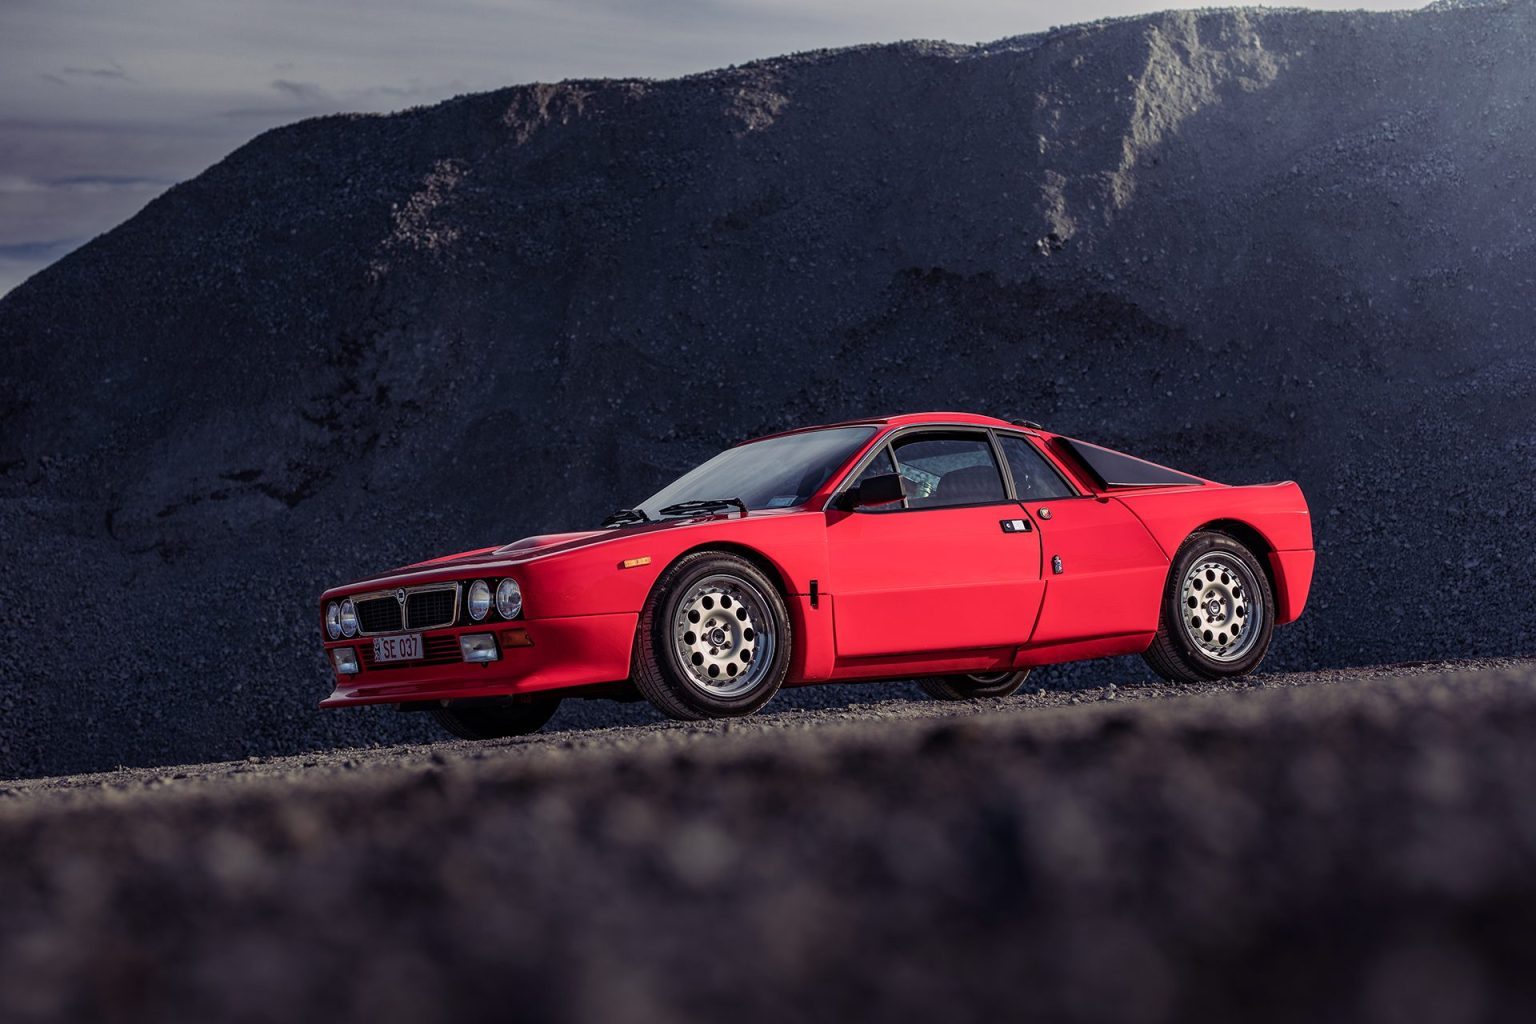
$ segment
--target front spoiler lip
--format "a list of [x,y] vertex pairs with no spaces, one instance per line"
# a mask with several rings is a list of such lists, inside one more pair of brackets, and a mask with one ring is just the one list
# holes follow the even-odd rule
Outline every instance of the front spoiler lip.
[[[607,613],[599,615],[516,620],[488,625],[484,623],[422,632],[424,637],[451,637],[488,632],[496,635],[501,657],[493,663],[468,663],[459,658],[439,664],[381,670],[376,668],[343,677],[331,670],[332,693],[318,703],[321,708],[502,696],[578,688],[583,686],[625,681],[628,677],[638,615],[634,613]],[[333,648],[372,643],[373,638],[325,641],[326,658]],[[513,630],[525,630],[532,645],[508,644],[501,634]]]

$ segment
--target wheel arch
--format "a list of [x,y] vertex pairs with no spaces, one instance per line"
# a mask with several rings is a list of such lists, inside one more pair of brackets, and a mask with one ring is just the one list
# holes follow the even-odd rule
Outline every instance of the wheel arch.
[[[1278,606],[1282,591],[1277,579],[1273,555],[1277,549],[1262,532],[1251,524],[1237,519],[1226,518],[1209,521],[1192,530],[1183,543],[1187,543],[1189,538],[1200,532],[1211,532],[1223,534],[1242,544],[1251,551],[1262,568]],[[1170,561],[1170,578],[1173,567]]]
[[705,552],[714,552],[735,555],[748,561],[765,574],[788,605],[792,604],[793,592],[782,569],[770,558],[759,549],[738,542],[722,541],[708,541],[696,545],[680,552],[661,569],[652,585],[652,592],[666,571],[686,557]]

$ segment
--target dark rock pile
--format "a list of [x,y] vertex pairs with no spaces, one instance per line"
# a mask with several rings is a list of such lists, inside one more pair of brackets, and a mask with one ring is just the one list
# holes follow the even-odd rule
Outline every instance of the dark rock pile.
[[0,300],[0,609],[0,772],[25,773],[267,752],[427,734],[417,718],[379,711],[324,715],[314,599],[323,586],[418,557],[596,521],[729,441],[784,426],[922,407],[1014,412],[1229,482],[1298,478],[1313,502],[1321,564],[1309,616],[1276,638],[1276,667],[1529,651],[1536,558],[1532,551],[1536,157],[1536,5],[1513,1],[1397,14],[1231,11],[1168,14],[1087,25],[975,47],[922,43],[804,54],[672,81],[589,81],[513,88],[392,115],[323,117],[267,133]]

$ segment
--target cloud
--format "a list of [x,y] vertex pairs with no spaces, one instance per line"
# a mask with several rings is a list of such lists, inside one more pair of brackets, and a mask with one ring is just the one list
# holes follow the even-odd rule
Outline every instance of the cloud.
[[0,175],[0,194],[12,195],[43,192],[51,189],[57,190],[90,192],[112,190],[163,190],[176,182],[167,178],[109,174],[105,175],[74,175],[43,180],[17,175]]
[[117,190],[140,191],[161,191],[176,182],[167,178],[124,175],[100,174],[102,175],[77,175],[51,179],[43,184],[47,187],[77,191],[96,191]]
[[331,96],[321,87],[317,83],[294,81],[286,79],[275,79],[270,83],[272,88],[280,93],[301,101],[319,104],[332,102]]
[[85,239],[71,238],[6,245],[0,245],[0,261],[33,261],[41,257],[57,258],[78,246]]
[[135,80],[127,73],[125,69],[114,61],[107,67],[83,67],[75,66],[62,68],[59,75],[77,78],[118,80],[131,82]]

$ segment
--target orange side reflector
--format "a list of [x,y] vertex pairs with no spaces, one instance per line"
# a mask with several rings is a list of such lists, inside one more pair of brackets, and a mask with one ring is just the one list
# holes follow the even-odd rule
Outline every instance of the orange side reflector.
[[644,566],[650,564],[652,559],[649,555],[641,557],[623,560],[620,564],[620,569],[626,569]]
[[527,629],[521,628],[508,630],[502,631],[500,635],[504,647],[529,647],[535,645]]

